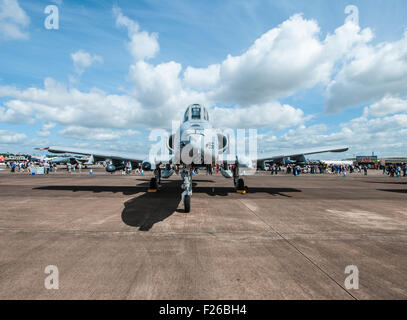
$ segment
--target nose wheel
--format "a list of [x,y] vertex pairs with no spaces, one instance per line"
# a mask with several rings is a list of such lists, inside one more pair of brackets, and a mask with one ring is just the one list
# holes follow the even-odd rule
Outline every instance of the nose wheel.
[[191,208],[191,197],[188,195],[187,194],[184,198],[184,208],[186,213],[189,213]]
[[236,187],[237,191],[243,191],[245,190],[245,186],[244,181],[242,178],[239,178],[237,182],[237,186]]
[[191,205],[192,187],[192,170],[188,171],[189,170],[183,170],[182,174],[183,180],[182,190],[183,188],[182,196],[182,203],[184,207],[186,213],[189,213],[191,209]]

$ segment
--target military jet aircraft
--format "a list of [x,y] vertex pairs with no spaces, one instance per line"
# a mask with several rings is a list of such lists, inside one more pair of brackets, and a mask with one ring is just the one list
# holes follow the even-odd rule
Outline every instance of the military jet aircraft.
[[230,150],[230,136],[214,129],[209,120],[208,110],[204,106],[197,104],[188,106],[185,112],[183,122],[175,133],[166,137],[165,152],[157,155],[153,154],[148,155],[112,152],[96,151],[74,148],[54,146],[40,149],[55,153],[68,153],[91,156],[94,161],[109,161],[106,171],[111,173],[126,168],[129,164],[140,166],[145,170],[154,171],[154,178],[151,179],[149,191],[156,192],[159,188],[162,178],[169,178],[174,172],[175,165],[180,171],[183,182],[182,202],[186,212],[190,212],[191,207],[192,185],[193,172],[198,168],[210,169],[219,164],[220,173],[226,178],[233,179],[236,192],[245,193],[246,188],[239,169],[249,169],[255,166],[264,167],[265,162],[283,163],[305,162],[305,155],[329,152],[346,152],[349,147],[342,147],[324,148],[278,154],[261,153],[252,157]]
[[56,157],[48,158],[47,161],[50,162],[58,164],[67,164],[69,163],[73,165],[81,163],[81,164],[85,165],[85,166],[94,164],[93,159],[87,157],[75,156],[69,156]]

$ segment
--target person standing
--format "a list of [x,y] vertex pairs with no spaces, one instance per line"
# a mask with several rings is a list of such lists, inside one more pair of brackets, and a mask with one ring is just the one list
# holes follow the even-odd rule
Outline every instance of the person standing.
[[44,168],[46,172],[47,176],[48,175],[50,170],[50,166],[48,162],[44,162]]

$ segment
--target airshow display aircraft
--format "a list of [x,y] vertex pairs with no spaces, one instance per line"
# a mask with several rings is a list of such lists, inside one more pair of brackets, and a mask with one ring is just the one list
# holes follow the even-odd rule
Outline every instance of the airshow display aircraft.
[[87,150],[75,148],[54,146],[45,148],[39,148],[39,150],[47,150],[53,153],[69,153],[89,156],[95,161],[108,161],[109,165],[106,166],[106,171],[112,173],[118,170],[122,170],[127,167],[141,164],[144,171],[154,171],[154,176],[151,180],[149,191],[154,192],[158,191],[162,178],[170,178],[173,174],[175,165],[180,170],[182,181],[182,203],[186,212],[191,212],[192,180],[194,170],[201,168],[211,169],[218,164],[220,171],[225,178],[232,179],[237,192],[245,193],[246,188],[243,179],[240,174],[242,170],[249,170],[258,167],[264,168],[265,163],[271,162],[283,164],[292,163],[306,163],[305,155],[317,154],[328,152],[346,152],[349,147],[338,147],[314,149],[303,151],[297,151],[278,154],[259,153],[254,155],[234,150],[236,144],[230,134],[221,133],[225,131],[215,129],[209,121],[208,111],[204,106],[197,104],[188,106],[185,112],[183,122],[174,134],[167,136],[164,146],[164,152],[153,154],[151,150],[149,155],[145,155]]

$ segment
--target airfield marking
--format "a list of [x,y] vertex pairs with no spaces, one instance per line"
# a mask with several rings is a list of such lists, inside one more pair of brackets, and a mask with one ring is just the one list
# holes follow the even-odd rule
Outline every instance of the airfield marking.
[[246,204],[244,200],[240,199],[238,200],[243,203],[252,213],[266,225],[270,228],[270,230],[277,234],[280,237],[289,245],[293,248],[299,253],[313,265],[330,279],[355,300],[359,300],[353,295],[324,270],[310,258],[299,249],[291,242],[285,237],[277,230],[274,228],[262,218],[251,208]]

